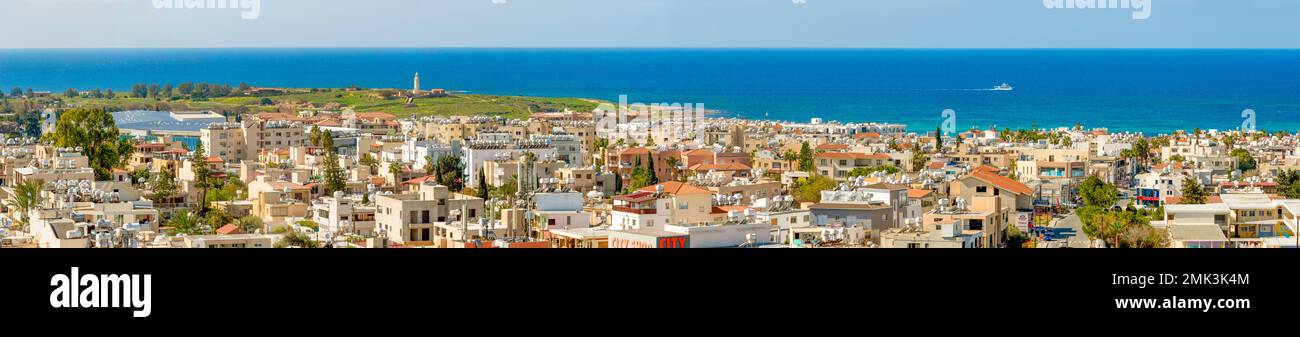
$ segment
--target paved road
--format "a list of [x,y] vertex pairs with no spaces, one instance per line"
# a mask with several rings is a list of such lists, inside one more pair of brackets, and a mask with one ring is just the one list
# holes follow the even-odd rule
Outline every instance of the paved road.
[[1054,241],[1045,242],[1039,247],[1048,248],[1090,248],[1090,241],[1082,230],[1082,222],[1076,214],[1071,213],[1061,218],[1053,219],[1051,224],[1047,227],[1052,228]]

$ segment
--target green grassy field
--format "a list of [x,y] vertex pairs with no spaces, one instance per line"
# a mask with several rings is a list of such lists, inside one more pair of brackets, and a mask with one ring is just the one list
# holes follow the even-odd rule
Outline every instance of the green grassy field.
[[[381,94],[385,90],[363,90],[347,91],[338,89],[327,91],[316,91],[296,89],[287,94],[259,97],[247,96],[214,98],[206,100],[177,99],[171,101],[139,98],[117,97],[112,99],[79,97],[70,99],[64,98],[68,103],[76,106],[129,109],[175,109],[246,111],[250,112],[275,111],[281,103],[311,103],[324,104],[335,103],[358,112],[386,112],[402,117],[413,116],[487,115],[511,118],[525,118],[532,113],[538,112],[571,110],[584,112],[593,110],[599,103],[595,100],[575,98],[553,98],[472,94],[454,94],[444,97],[415,99],[412,105],[407,105],[407,98],[384,99]],[[262,98],[269,98],[274,102],[270,105],[261,105]]]

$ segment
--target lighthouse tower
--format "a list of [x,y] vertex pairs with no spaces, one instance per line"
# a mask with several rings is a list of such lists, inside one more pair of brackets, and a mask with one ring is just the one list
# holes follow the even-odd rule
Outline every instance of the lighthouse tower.
[[420,76],[418,72],[414,74],[414,77],[413,94],[417,94],[417,96],[420,92]]

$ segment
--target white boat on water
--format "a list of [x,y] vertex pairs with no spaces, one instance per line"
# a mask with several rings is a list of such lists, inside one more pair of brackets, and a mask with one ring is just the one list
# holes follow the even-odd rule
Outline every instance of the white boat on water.
[[1003,84],[994,87],[990,90],[997,91],[1013,91],[1014,89],[1015,88],[1006,83],[1001,83]]

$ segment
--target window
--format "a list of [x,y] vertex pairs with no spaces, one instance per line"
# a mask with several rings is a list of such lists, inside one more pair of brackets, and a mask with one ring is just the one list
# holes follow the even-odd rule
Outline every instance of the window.
[[979,193],[987,193],[988,187],[986,186],[977,186],[976,188],[976,192]]

